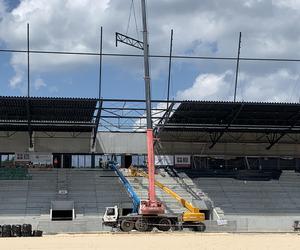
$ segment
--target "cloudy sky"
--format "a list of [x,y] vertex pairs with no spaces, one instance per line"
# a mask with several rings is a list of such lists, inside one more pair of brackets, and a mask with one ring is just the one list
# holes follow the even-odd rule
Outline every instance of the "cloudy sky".
[[[300,0],[147,0],[149,28],[150,53],[167,55],[169,50],[170,29],[174,29],[174,55],[233,57],[237,56],[238,36],[242,31],[242,40],[241,57],[283,58],[300,58]],[[126,33],[128,27],[128,35],[142,39],[141,28],[140,0],[133,0],[137,22],[137,31],[133,11],[129,20],[131,0],[0,0],[0,48],[19,49],[26,49],[26,23],[30,23],[31,50],[46,50],[88,52],[99,52],[99,40],[100,26],[104,27],[104,53],[141,53],[141,51],[121,45],[116,48],[114,35],[116,31]],[[31,66],[31,96],[52,96],[97,97],[98,73],[98,57],[92,56],[41,55],[35,54],[30,56]],[[198,60],[173,59],[171,97],[175,99],[233,100],[236,61]],[[237,97],[241,101],[268,101],[299,102],[300,94],[300,71],[299,62],[255,62],[241,61]],[[106,98],[144,98],[143,65],[143,58],[104,57],[102,96]],[[22,54],[0,53],[0,95],[26,95],[26,55]],[[168,59],[151,59],[152,96],[156,99],[167,98]]]

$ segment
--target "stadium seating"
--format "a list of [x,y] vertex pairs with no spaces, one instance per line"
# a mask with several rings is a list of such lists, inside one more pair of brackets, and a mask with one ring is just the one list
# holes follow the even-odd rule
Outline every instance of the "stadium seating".
[[263,181],[243,181],[230,178],[193,178],[194,183],[206,193],[212,200],[215,206],[222,208],[226,215],[235,214],[235,215],[244,214],[255,214],[253,215],[266,214],[270,215],[279,214],[288,214],[299,213],[300,209],[300,196],[299,192],[300,188],[300,174],[293,171],[283,171],[279,180]]
[[[56,200],[69,200],[74,201],[76,215],[84,216],[95,215],[99,216],[104,213],[106,207],[115,205],[131,207],[131,201],[125,190],[119,181],[115,173],[109,170],[101,170],[53,169],[44,170],[34,169],[29,169],[28,172],[32,179],[6,180],[0,180],[0,217],[31,216],[37,217],[43,215],[49,215],[51,201]],[[60,191],[66,191],[65,193]]]
[[28,169],[27,168],[23,168],[19,167],[21,168],[0,168],[0,180],[26,180],[31,179],[31,177],[28,173]]

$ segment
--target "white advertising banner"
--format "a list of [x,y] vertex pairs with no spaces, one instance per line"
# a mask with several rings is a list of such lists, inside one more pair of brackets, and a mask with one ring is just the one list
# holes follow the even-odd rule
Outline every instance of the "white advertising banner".
[[43,153],[25,152],[17,152],[19,153],[15,153],[15,162],[30,162],[35,165],[38,164],[42,164],[51,165],[53,160],[53,155],[50,153]]

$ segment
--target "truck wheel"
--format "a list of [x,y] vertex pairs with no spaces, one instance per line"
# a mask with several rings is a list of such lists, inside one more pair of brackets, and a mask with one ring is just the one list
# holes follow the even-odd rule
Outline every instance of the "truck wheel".
[[134,223],[131,221],[127,220],[123,220],[121,223],[120,227],[122,231],[127,232],[132,231],[134,227]]
[[148,227],[147,232],[151,232],[153,230],[154,226],[148,224]]
[[148,224],[146,220],[142,219],[138,219],[135,223],[135,227],[138,231],[142,232],[146,232],[148,229]]
[[194,227],[194,231],[200,232],[204,232],[206,229],[206,225],[204,223],[200,223],[200,224]]
[[172,223],[170,219],[166,218],[162,218],[159,222],[159,224],[158,229],[162,231],[169,231],[171,229]]

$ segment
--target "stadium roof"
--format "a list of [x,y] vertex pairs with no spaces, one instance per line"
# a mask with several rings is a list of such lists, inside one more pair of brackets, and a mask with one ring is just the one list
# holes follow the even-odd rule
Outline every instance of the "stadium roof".
[[12,97],[6,96],[4,97],[0,97],[0,130],[5,131],[60,131],[83,132],[91,132],[95,126],[94,115],[97,104],[97,99],[69,98],[61,98],[29,97],[31,98],[23,97]]
[[[287,133],[300,133],[300,104],[294,103],[269,103],[247,102],[227,102],[193,101],[183,101],[164,123],[159,125],[159,136],[162,137],[164,132],[176,131],[180,132],[207,132],[215,135],[211,142],[213,147],[221,138],[224,133],[237,132],[242,132],[276,134],[270,141],[270,146],[272,146],[280,140]],[[193,135],[191,135],[191,140],[193,140]]]

